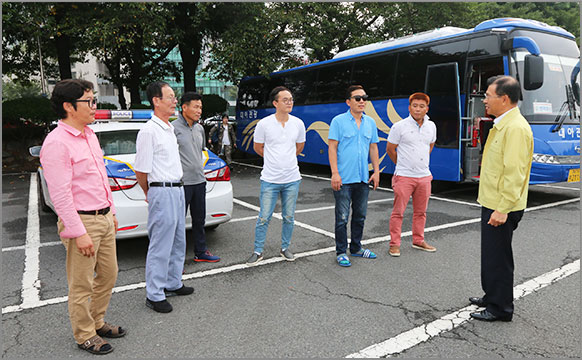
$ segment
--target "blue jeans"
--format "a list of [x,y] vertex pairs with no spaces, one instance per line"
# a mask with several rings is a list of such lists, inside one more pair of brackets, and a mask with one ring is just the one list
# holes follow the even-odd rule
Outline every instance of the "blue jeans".
[[350,208],[350,202],[352,207],[351,234],[350,253],[358,252],[361,248],[361,242],[367,209],[367,204],[369,188],[367,183],[359,182],[361,183],[342,184],[341,188],[337,191],[333,191],[335,199],[335,229],[336,255],[346,253],[347,247],[347,226]]
[[255,235],[254,252],[259,253],[263,252],[268,226],[276,205],[279,194],[281,195],[282,213],[283,222],[282,225],[282,249],[288,249],[293,232],[294,224],[294,217],[296,202],[298,195],[301,180],[289,183],[279,184],[271,183],[261,180],[260,201],[260,210],[255,229]]

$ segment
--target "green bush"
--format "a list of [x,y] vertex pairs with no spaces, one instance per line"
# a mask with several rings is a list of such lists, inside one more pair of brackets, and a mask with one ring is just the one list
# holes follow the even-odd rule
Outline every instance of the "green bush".
[[19,127],[23,125],[33,124],[43,127],[47,126],[58,118],[56,114],[53,110],[49,99],[42,97],[26,97],[3,102],[2,107],[2,117],[3,127],[8,124],[13,127]]
[[203,108],[203,112],[201,118],[205,119],[212,116],[224,113],[226,113],[229,105],[228,101],[218,95],[214,94],[207,95],[203,95],[202,98]]
[[151,109],[151,107],[150,105],[142,104],[131,104],[130,109]]
[[117,106],[116,105],[111,103],[104,102],[102,103],[98,103],[97,105],[97,109],[102,109],[117,110]]

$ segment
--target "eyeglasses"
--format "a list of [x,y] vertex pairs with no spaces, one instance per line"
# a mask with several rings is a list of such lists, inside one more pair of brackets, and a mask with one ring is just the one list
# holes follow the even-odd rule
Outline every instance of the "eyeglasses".
[[280,100],[276,100],[279,101],[280,101],[284,103],[285,104],[289,104],[294,102],[294,99],[292,98],[284,98]]
[[353,99],[357,102],[363,101],[367,101],[368,97],[368,95],[364,95],[362,96],[358,95],[356,96],[352,96],[351,99]]
[[97,105],[97,99],[95,98],[91,99],[78,99],[74,101],[77,102],[86,102],[91,107],[93,107]]
[[160,99],[165,100],[163,99],[168,99],[173,102],[174,101],[178,100],[177,99],[177,97],[173,96],[169,96],[171,97],[165,97],[167,98],[161,97],[157,97]]
[[485,99],[498,98],[500,98],[504,96],[505,95],[498,96],[500,95],[491,95],[485,94]]

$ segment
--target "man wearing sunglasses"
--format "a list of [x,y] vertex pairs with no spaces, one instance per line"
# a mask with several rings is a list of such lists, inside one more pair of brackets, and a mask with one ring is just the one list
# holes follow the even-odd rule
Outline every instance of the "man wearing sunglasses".
[[[332,119],[328,135],[329,145],[328,154],[332,174],[331,183],[335,199],[335,235],[337,263],[344,268],[352,265],[346,254],[348,245],[347,240],[347,225],[351,202],[353,207],[352,219],[350,228],[351,232],[350,255],[357,257],[375,259],[377,255],[368,249],[362,248],[361,242],[366,214],[369,189],[368,183],[372,182],[375,191],[379,183],[379,160],[377,144],[379,142],[377,128],[374,120],[363,113],[368,97],[361,85],[352,85],[347,90],[345,103],[350,107],[346,112],[338,115]],[[374,173],[370,177],[368,166],[368,157],[371,161]]]
[[93,93],[93,84],[85,80],[77,79],[62,80],[56,84],[51,97],[52,107],[61,119],[57,127],[47,135],[42,147],[40,158],[51,199],[58,217],[58,233],[66,249],[66,266],[68,289],[68,307],[73,334],[79,348],[95,354],[105,354],[113,351],[112,346],[101,337],[123,337],[126,333],[126,329],[106,323],[104,319],[117,277],[118,270],[116,254],[116,235],[118,223],[115,217],[115,209],[101,150],[96,134],[87,126],[95,120],[96,100]]
[[391,239],[389,245],[389,255],[396,257],[400,256],[401,230],[404,212],[411,196],[413,205],[412,242],[412,248],[429,252],[435,252],[436,248],[427,244],[424,238],[424,231],[426,220],[426,211],[431,191],[432,176],[429,167],[430,154],[436,141],[436,126],[427,116],[430,100],[429,96],[423,93],[418,92],[409,96],[409,108],[410,116],[394,124],[390,130],[387,143],[387,153],[396,166],[392,181],[392,187],[394,191],[393,209],[389,223]]

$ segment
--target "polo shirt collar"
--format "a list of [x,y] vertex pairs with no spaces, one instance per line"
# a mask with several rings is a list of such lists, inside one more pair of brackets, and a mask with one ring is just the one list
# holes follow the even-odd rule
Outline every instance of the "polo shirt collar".
[[171,129],[174,127],[170,124],[166,124],[165,122],[155,115],[152,115],[151,119],[159,125],[165,130]]
[[509,120],[507,115],[513,111],[517,111],[515,110],[519,108],[516,106],[511,109],[507,111],[498,117],[497,117],[495,122],[494,120],[494,127],[500,130],[507,124]]
[[[76,137],[78,136],[82,136],[82,132],[75,128],[65,123],[61,120],[60,119],[57,126],[61,127],[72,135]],[[85,126],[84,130],[86,135],[89,135],[93,134],[93,130],[89,127]]]
[[[407,120],[413,123],[417,126],[418,126],[418,124],[414,118],[409,114],[409,116],[403,120]],[[422,126],[424,126],[430,119],[431,118],[427,115],[425,115],[424,118]]]
[[[352,109],[348,109],[346,113],[350,118],[350,119],[355,121],[355,119],[350,110]],[[363,111],[362,116],[362,121],[363,123],[366,114]]]

